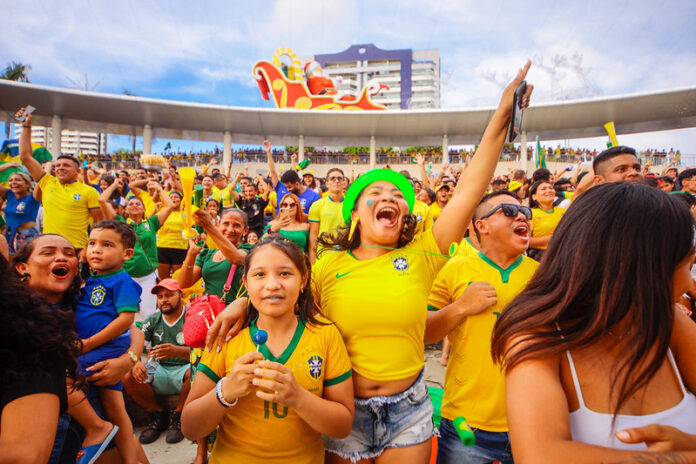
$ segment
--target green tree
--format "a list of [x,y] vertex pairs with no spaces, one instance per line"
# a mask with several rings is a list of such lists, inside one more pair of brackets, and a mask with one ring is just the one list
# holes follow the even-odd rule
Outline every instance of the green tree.
[[[6,66],[0,75],[0,79],[2,79],[19,82],[30,82],[28,76],[28,71],[32,70],[31,66],[21,63],[12,61],[7,67]],[[6,139],[10,139],[10,127],[11,123],[7,122],[5,125],[5,129]]]

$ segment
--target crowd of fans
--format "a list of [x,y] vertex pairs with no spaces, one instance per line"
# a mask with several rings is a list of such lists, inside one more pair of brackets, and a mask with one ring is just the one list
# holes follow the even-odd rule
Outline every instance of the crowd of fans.
[[[443,162],[441,147],[414,147],[409,149],[395,150],[388,148],[376,148],[376,163],[381,164],[415,164],[415,157],[419,154],[423,155],[428,162],[438,164]],[[369,164],[369,147],[355,147],[348,151],[340,151],[323,148],[308,147],[305,151],[305,156],[311,158],[314,164]],[[599,153],[596,149],[565,147],[558,145],[556,147],[542,146],[545,160],[551,162],[573,163],[591,160]],[[139,153],[120,151],[112,155],[80,154],[77,159],[90,163],[98,162],[107,169],[132,169],[138,165]],[[174,152],[166,151],[161,154],[176,167],[193,166],[200,166],[212,159],[221,160],[223,151],[217,146],[213,151]],[[668,151],[664,149],[649,149],[636,153],[643,162],[658,166],[676,162],[678,166],[682,157],[680,151],[672,148]],[[231,152],[233,165],[258,162],[266,163],[266,151],[257,147],[245,147]],[[500,154],[500,161],[520,161],[521,145],[506,144]],[[449,149],[449,162],[462,163],[469,157],[474,155],[476,148]],[[272,149],[272,155],[276,162],[288,163],[293,153],[296,153],[296,146],[284,150]],[[528,160],[534,159],[534,149],[528,145]]]
[[[696,208],[696,169],[678,169],[676,161],[657,174],[641,164],[635,149],[614,146],[561,173],[542,168],[494,177],[509,122],[514,89],[525,76],[529,63],[506,89],[475,153],[434,173],[427,171],[431,153],[413,153],[420,175],[374,168],[355,178],[334,167],[321,179],[291,154],[292,169],[279,172],[269,140],[262,144],[267,171],[251,175],[236,162],[218,169],[208,153],[183,156],[198,169],[190,192],[173,154],[162,169],[115,167],[63,155],[41,164],[31,151],[31,116],[27,115],[19,145],[22,166],[0,189],[3,208],[0,307],[6,336],[2,340],[0,460],[31,462],[147,462],[147,446],[165,433],[168,444],[187,438],[197,443],[196,464],[206,462],[211,443],[214,462],[430,462],[432,436],[438,435],[437,462],[694,462],[696,458],[696,326],[691,319],[696,290],[692,273]],[[447,367],[441,408],[435,414],[424,378],[424,345],[444,341],[442,363]],[[148,425],[135,437],[124,393],[148,413]],[[532,85],[520,100],[527,106]]]

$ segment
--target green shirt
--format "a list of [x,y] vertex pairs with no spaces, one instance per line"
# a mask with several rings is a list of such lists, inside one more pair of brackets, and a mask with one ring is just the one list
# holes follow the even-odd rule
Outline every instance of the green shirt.
[[[205,293],[222,297],[223,292],[223,288],[230,272],[231,264],[227,259],[217,262],[213,261],[213,257],[218,250],[212,249],[203,249],[196,258],[195,265],[201,267],[202,271],[201,273],[205,286]],[[238,293],[242,287],[243,266],[238,265],[235,271],[230,290],[228,292],[224,302],[229,303],[236,299]],[[237,248],[247,252],[254,246],[244,243]]]
[[133,227],[137,236],[133,257],[124,263],[124,270],[132,277],[137,278],[146,276],[156,271],[158,264],[156,238],[156,231],[161,227],[156,214],[151,217],[136,224],[133,220],[116,215],[116,219],[120,221],[125,222]]
[[[185,346],[183,333],[182,331],[185,318],[185,311],[182,312],[178,320],[171,327],[165,320],[161,311],[156,311],[147,318],[143,323],[141,328],[144,334],[146,347],[150,349],[155,346],[168,343],[178,346]],[[187,359],[174,357],[160,360],[160,364],[167,366],[175,366],[186,365],[191,362]]]
[[[286,239],[296,244],[306,253],[308,252],[309,230],[280,230],[276,231]],[[266,225],[266,232],[270,234],[270,225]]]

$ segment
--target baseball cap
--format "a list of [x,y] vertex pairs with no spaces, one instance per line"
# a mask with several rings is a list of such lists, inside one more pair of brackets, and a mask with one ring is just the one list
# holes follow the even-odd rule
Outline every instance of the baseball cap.
[[182,291],[179,285],[177,280],[170,278],[166,278],[168,279],[164,279],[152,288],[151,293],[155,294],[162,288],[172,291]]

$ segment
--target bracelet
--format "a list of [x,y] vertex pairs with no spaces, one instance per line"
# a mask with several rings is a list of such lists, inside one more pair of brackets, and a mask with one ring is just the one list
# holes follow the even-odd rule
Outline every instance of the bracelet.
[[217,382],[215,389],[216,396],[219,403],[223,406],[227,408],[232,407],[236,405],[238,401],[238,397],[232,402],[231,403],[226,400],[222,392],[222,381],[226,378],[224,378]]

